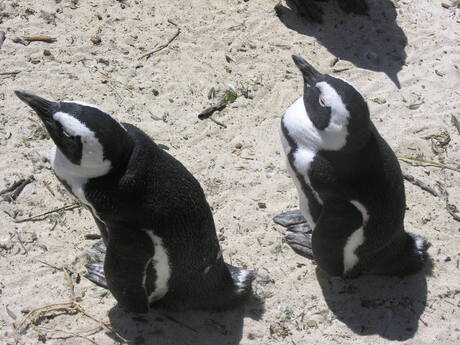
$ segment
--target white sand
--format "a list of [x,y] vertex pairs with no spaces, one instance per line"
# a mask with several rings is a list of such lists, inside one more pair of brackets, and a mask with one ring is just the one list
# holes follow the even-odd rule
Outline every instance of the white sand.
[[[373,277],[344,282],[316,273],[313,263],[294,254],[283,241],[285,231],[272,223],[272,216],[298,206],[295,188],[286,171],[277,133],[281,114],[302,92],[302,79],[289,55],[299,53],[322,71],[343,70],[337,74],[354,82],[368,97],[373,122],[399,156],[418,157],[460,168],[460,135],[451,123],[451,114],[460,119],[459,74],[459,9],[441,7],[441,1],[394,1],[396,12],[388,0],[369,0],[371,17],[344,16],[333,3],[324,5],[326,16],[324,25],[308,24],[286,8],[280,21],[273,8],[277,1],[144,0],[128,1],[123,8],[119,1],[82,1],[72,10],[70,1],[1,0],[0,4],[0,31],[6,31],[6,39],[0,51],[0,72],[21,71],[16,75],[0,75],[0,190],[32,174],[36,181],[26,187],[15,203],[0,202],[0,232],[0,254],[0,344],[15,344],[14,326],[24,315],[22,311],[71,300],[70,289],[64,273],[40,262],[84,273],[84,251],[94,243],[83,236],[98,231],[87,210],[79,209],[53,214],[41,221],[18,223],[12,221],[74,203],[41,157],[52,144],[41,136],[43,130],[36,115],[12,94],[15,88],[26,88],[51,99],[77,99],[103,106],[121,120],[135,124],[148,133],[156,142],[170,146],[169,152],[183,162],[202,184],[214,214],[226,261],[258,271],[259,276],[253,289],[264,301],[264,313],[254,300],[245,307],[224,313],[189,312],[183,313],[152,312],[143,322],[129,319],[115,307],[115,301],[110,295],[98,296],[99,290],[83,277],[77,285],[74,274],[75,295],[88,313],[110,322],[119,333],[139,344],[380,344],[396,339],[408,344],[458,344],[460,336],[459,225],[445,209],[445,202],[410,184],[406,184],[407,206],[406,229],[427,238],[432,245],[429,251],[434,263],[432,276],[419,275],[403,279]],[[224,128],[209,120],[199,121],[196,115],[211,103],[206,97],[211,87],[228,84],[248,87],[254,99],[241,98],[213,117],[228,127]],[[431,166],[415,167],[401,161],[402,168],[432,186],[441,185],[449,192],[449,203],[460,206],[460,173]],[[64,344],[89,344],[89,340],[50,331],[29,329],[17,337],[19,344]],[[44,318],[38,326],[73,331],[93,329],[97,324],[81,314]],[[58,38],[55,43],[32,42],[28,47],[12,41],[16,36],[47,35]],[[429,136],[447,131],[452,139],[438,154],[433,151]],[[181,32],[171,45],[147,60],[138,57],[168,41],[177,30],[167,19],[179,25]],[[118,343],[105,329],[88,336],[100,345]],[[401,90],[382,71],[399,78]],[[99,35],[102,44],[94,45],[89,38]],[[56,14],[55,24],[45,15],[41,11]],[[20,245],[16,233],[20,234],[28,253]],[[335,53],[341,60],[331,68]],[[235,61],[228,64],[226,54]]]

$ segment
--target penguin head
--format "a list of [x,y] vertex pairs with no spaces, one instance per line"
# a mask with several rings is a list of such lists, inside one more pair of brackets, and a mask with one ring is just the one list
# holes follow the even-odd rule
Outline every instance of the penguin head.
[[70,173],[76,176],[89,178],[102,176],[107,174],[113,169],[126,163],[132,150],[133,144],[123,125],[116,120],[108,113],[96,106],[81,102],[69,101],[52,102],[25,90],[16,90],[15,94],[36,112],[56,146],[59,154],[59,165]]
[[348,82],[340,78],[326,74],[322,74],[313,67],[303,58],[297,55],[292,56],[295,63],[303,75],[304,83],[304,95],[303,99],[306,112],[315,129],[315,133],[314,137],[317,141],[315,144],[321,149],[335,151],[341,150],[348,151],[358,150],[367,143],[370,133],[370,121],[369,112],[366,100],[360,91]]

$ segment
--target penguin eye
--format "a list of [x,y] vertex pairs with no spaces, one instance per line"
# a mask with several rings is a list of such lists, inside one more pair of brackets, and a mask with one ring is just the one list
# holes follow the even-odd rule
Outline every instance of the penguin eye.
[[319,103],[322,107],[326,107],[326,105],[323,97],[320,95],[319,98]]

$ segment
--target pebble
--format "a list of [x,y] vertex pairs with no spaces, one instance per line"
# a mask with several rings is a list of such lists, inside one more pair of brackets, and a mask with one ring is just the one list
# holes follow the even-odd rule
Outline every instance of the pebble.
[[12,248],[13,246],[13,244],[10,238],[10,236],[1,236],[0,239],[0,248],[3,249],[8,250]]

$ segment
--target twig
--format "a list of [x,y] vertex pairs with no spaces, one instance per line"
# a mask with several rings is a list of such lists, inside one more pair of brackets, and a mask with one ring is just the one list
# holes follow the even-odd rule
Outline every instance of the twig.
[[441,168],[443,168],[451,170],[458,172],[460,172],[460,169],[459,169],[442,164],[437,162],[429,161],[415,157],[398,157],[398,159],[407,163],[412,163],[412,161],[422,163],[428,166],[433,166]]
[[63,270],[62,266],[61,268],[50,264],[46,262],[40,260],[36,260],[39,262],[54,269],[61,271],[63,271]]
[[[69,335],[69,337],[73,337],[82,338],[87,340],[93,344],[97,345],[99,344],[94,341],[87,336],[95,333],[101,330],[102,328],[103,327],[99,326],[93,329],[79,331],[79,333],[88,333],[90,334],[84,335],[67,331],[66,330],[56,329],[36,326],[32,325],[33,328],[38,331],[53,332],[61,332],[65,334]],[[64,337],[49,337],[49,339],[61,339]]]
[[13,71],[11,72],[0,72],[0,76],[14,76],[22,72],[20,71]]
[[55,196],[55,194],[51,188],[49,182],[45,181],[43,181],[43,183],[52,196]]
[[[176,33],[170,38],[166,44],[164,44],[150,52],[143,55],[139,57],[139,60],[143,58],[149,59],[152,55],[166,48],[167,47],[177,38],[181,31],[180,28],[178,28]],[[177,24],[173,23],[172,21],[168,20],[168,22],[176,26],[177,28]]]
[[446,208],[448,212],[453,218],[455,220],[459,222],[460,222],[460,216],[457,214],[447,206]]
[[227,128],[227,126],[221,122],[219,121],[218,121],[211,116],[210,118],[209,116],[209,119],[218,125],[223,127],[226,128]]
[[22,179],[18,181],[13,183],[10,187],[8,187],[5,189],[1,191],[0,190],[0,195],[2,195],[6,193],[11,192],[15,189],[22,183],[26,180],[24,179]]
[[0,49],[1,49],[6,37],[6,33],[4,31],[0,31]]
[[202,120],[205,119],[210,118],[214,112],[223,110],[227,105],[228,105],[229,101],[225,99],[222,99],[220,102],[207,108],[200,113],[198,114],[198,118]]
[[451,115],[451,121],[452,123],[456,128],[459,134],[460,134],[460,124],[457,118],[453,115]]
[[15,230],[16,236],[20,244],[24,250],[27,255],[28,255],[28,251],[23,242],[20,236],[20,235],[16,229]]
[[48,36],[44,36],[40,35],[38,36],[23,36],[22,39],[29,42],[38,41],[40,41],[48,43],[52,43],[56,42],[56,38],[55,38]]
[[196,333],[198,333],[197,330],[178,320],[167,314],[163,314],[167,319],[180,325]]
[[402,174],[404,178],[405,179],[411,183],[417,186],[433,195],[442,199],[447,202],[447,196],[445,192],[444,193],[437,191],[425,183],[411,175],[403,171]]
[[14,219],[15,224],[16,223],[20,223],[30,221],[40,221],[44,219],[43,217],[45,217],[50,214],[64,210],[65,211],[71,210],[81,206],[78,202],[75,204],[68,205],[55,209],[51,210],[41,214],[22,219]]
[[[19,323],[16,329],[17,334],[19,334],[25,329],[30,326],[36,330],[39,330],[51,332],[60,332],[71,335],[71,336],[84,338],[97,345],[97,343],[87,337],[87,335],[83,335],[82,333],[98,332],[102,327],[114,334],[125,342],[129,342],[127,340],[117,333],[114,329],[109,326],[109,322],[97,319],[86,312],[83,307],[74,301],[52,304],[37,308],[30,311],[22,319]],[[99,324],[99,326],[93,329],[70,332],[65,330],[46,328],[39,325],[40,321],[49,313],[60,311],[69,314],[74,314],[79,312]]]
[[75,289],[73,281],[69,273],[68,269],[64,268],[63,269],[64,275],[66,279],[68,282],[70,290],[71,298],[72,301],[75,300]]
[[33,176],[31,176],[21,182],[14,190],[11,195],[8,196],[9,201],[15,201],[18,197],[25,187],[27,185],[31,183],[35,180]]

